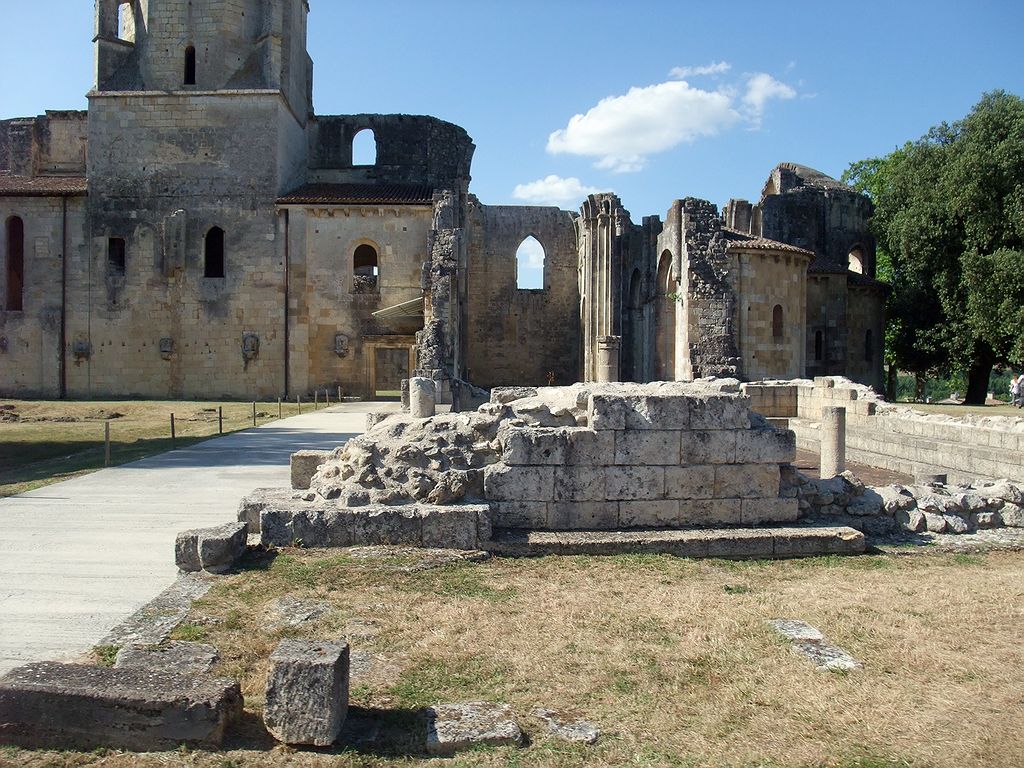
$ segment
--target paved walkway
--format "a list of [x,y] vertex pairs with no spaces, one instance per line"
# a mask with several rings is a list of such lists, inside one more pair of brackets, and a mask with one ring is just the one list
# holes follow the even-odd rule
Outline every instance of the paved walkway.
[[346,404],[290,418],[119,467],[108,469],[0,501],[0,673],[30,661],[77,657],[101,640],[107,632],[169,586],[177,576],[173,553],[176,534],[185,529],[210,526],[234,520],[240,498],[256,487],[289,485],[289,454],[304,448],[332,448],[364,430],[366,412],[381,407],[380,403]]

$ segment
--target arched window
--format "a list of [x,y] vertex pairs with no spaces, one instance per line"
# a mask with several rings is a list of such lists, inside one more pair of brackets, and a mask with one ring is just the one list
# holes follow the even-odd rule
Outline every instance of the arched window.
[[6,301],[5,306],[8,311],[23,311],[24,279],[24,224],[22,219],[16,216],[8,219],[6,229]]
[[108,239],[107,260],[107,272],[110,277],[123,277],[126,273],[126,241],[122,238],[113,237]]
[[368,244],[361,244],[355,249],[353,257],[353,293],[377,293],[379,281],[378,262],[378,252],[374,247]]
[[783,325],[784,319],[783,309],[781,305],[775,305],[773,309],[772,320],[772,333],[774,341],[779,342],[783,340],[784,333],[784,329]]
[[204,278],[225,278],[225,255],[224,232],[221,228],[215,226],[208,231],[205,238],[204,257]]
[[851,249],[848,256],[848,270],[859,274],[865,274],[865,269],[864,258],[862,248],[858,245]]
[[195,47],[190,45],[185,49],[184,66],[184,75],[183,79],[184,85],[196,85],[196,74],[197,70],[196,61],[196,52]]
[[657,299],[655,319],[655,375],[658,380],[670,381],[675,379],[675,358],[677,307],[675,295],[677,287],[672,275],[673,254],[665,249],[659,260],[657,280]]
[[819,330],[815,334],[815,338],[814,357],[815,361],[819,361],[823,360],[824,346],[823,332]]
[[629,309],[637,310],[642,308],[643,303],[642,298],[642,276],[639,268],[635,268],[631,276],[629,291]]
[[377,164],[377,145],[374,132],[370,129],[362,129],[356,133],[353,139],[352,146],[352,164],[355,166],[372,166]]
[[534,236],[527,236],[520,245],[516,252],[517,268],[517,277],[516,284],[518,289],[528,289],[535,290],[544,288],[544,273],[546,254],[542,245]]
[[864,356],[865,362],[872,363],[874,358],[873,339],[873,333],[871,329],[868,329],[865,334],[865,343]]

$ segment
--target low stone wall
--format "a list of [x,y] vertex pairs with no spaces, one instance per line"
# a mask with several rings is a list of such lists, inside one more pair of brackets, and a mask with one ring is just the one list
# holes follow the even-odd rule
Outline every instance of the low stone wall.
[[841,406],[847,409],[847,458],[852,461],[909,475],[946,474],[950,482],[972,484],[1003,478],[1024,483],[1024,419],[1012,417],[949,416],[922,413],[909,407],[886,403],[870,388],[837,377],[821,377],[814,380],[748,383],[741,387],[756,411],[772,418],[790,418],[789,426],[796,434],[798,447],[818,451],[820,446],[818,426],[823,406]]

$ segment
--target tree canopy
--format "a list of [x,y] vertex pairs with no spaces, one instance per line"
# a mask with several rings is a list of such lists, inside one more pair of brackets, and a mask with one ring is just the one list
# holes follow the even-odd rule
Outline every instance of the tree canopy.
[[920,375],[958,370],[968,374],[967,402],[983,403],[993,364],[1024,364],[1024,107],[1023,99],[1001,91],[987,93],[963,120],[933,127],[926,135],[881,158],[868,159],[852,164],[842,179],[869,195],[876,206],[871,226],[878,241],[878,276],[892,285],[887,336],[888,362]]

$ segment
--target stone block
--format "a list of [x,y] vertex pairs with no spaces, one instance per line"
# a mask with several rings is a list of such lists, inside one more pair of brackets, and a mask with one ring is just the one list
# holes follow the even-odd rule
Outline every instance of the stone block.
[[942,514],[930,512],[923,512],[925,523],[925,527],[928,532],[935,533],[945,533],[947,526],[947,522],[945,518]]
[[342,547],[355,544],[350,524],[353,517],[344,510],[336,508],[328,509],[319,506],[297,509],[291,514],[290,527],[291,540],[282,546],[296,545],[306,548]]
[[709,499],[713,497],[715,488],[715,466],[678,466],[665,468],[665,497],[669,499]]
[[500,528],[528,528],[543,529],[548,526],[548,502],[496,502],[491,505],[491,519],[494,526]]
[[233,522],[216,527],[183,531],[177,535],[175,546],[175,562],[182,571],[193,572],[203,570],[213,573],[222,573],[230,569],[246,550],[248,525],[243,522]]
[[690,409],[689,426],[690,430],[718,430],[749,429],[750,425],[749,398],[742,396],[732,396],[723,394],[694,397],[688,400]]
[[711,527],[725,525],[738,525],[741,521],[741,503],[739,499],[703,499],[699,500],[688,500],[679,502],[679,526],[694,526]]
[[670,466],[679,464],[680,448],[680,431],[644,430],[615,432],[615,465],[655,465]]
[[549,735],[571,743],[594,744],[600,736],[600,730],[595,724],[574,716],[543,708],[537,708],[533,710],[533,715],[545,723]]
[[778,498],[780,489],[781,473],[778,465],[748,464],[735,464],[733,465],[716,465],[715,470],[715,498]]
[[626,415],[627,405],[623,396],[603,394],[591,394],[588,400],[587,410],[588,414],[588,425],[591,429],[599,431],[616,430],[624,430],[626,426]]
[[502,451],[502,460],[510,466],[533,465],[561,465],[566,463],[566,455],[568,444],[566,430],[558,428],[550,428],[530,427],[526,428],[510,427],[501,435]]
[[350,519],[351,539],[354,544],[365,546],[379,545],[420,546],[422,542],[422,519],[414,505],[392,507],[380,505],[360,508],[349,511]]
[[261,533],[260,517],[263,510],[271,506],[289,505],[293,500],[294,491],[284,488],[259,488],[248,494],[241,500],[237,515],[237,521],[249,523],[249,533]]
[[627,397],[625,405],[625,430],[689,430],[690,416],[689,397],[679,395],[669,396],[649,395],[636,395]]
[[576,466],[567,466],[554,468],[554,501],[604,501],[606,497],[606,468],[602,467]]
[[665,497],[665,478],[666,468],[660,467],[630,466],[610,466],[605,469],[605,498],[611,501],[618,500],[645,500],[660,499]]
[[681,433],[680,464],[685,465],[730,464],[736,462],[737,430],[701,430]]
[[290,466],[291,488],[297,490],[308,490],[313,476],[319,467],[331,457],[332,451],[302,450],[292,454],[290,458]]
[[741,518],[740,522],[744,525],[755,525],[771,523],[795,522],[799,517],[799,501],[795,498],[763,498],[755,499],[747,498],[741,500]]
[[269,732],[282,743],[297,745],[330,746],[337,739],[347,714],[349,690],[349,648],[346,643],[289,639],[283,639],[270,656],[271,669],[268,675],[264,720]]
[[463,550],[474,550],[479,548],[478,533],[478,518],[481,513],[489,515],[489,507],[485,505],[476,505],[465,504],[445,506],[419,506],[419,512],[421,517],[422,535],[422,547]]
[[625,501],[619,502],[619,524],[625,528],[648,527],[659,528],[673,528],[679,526],[680,502],[673,500],[653,500],[651,501]]
[[176,750],[183,744],[196,748],[219,749],[227,725],[242,714],[243,700],[238,681],[138,669],[116,669],[42,661],[12,670],[0,679],[0,743],[32,749],[81,750],[108,748],[143,752]]
[[774,544],[773,535],[768,535],[757,531],[745,530],[731,530],[709,538],[707,550],[707,556],[711,558],[736,559],[767,559],[774,556]]
[[460,751],[482,746],[520,746],[523,741],[523,733],[512,717],[510,705],[482,702],[455,704],[439,704],[427,709],[427,730],[425,743],[428,754],[439,756],[451,756]]
[[619,526],[619,508],[617,502],[597,501],[585,501],[583,502],[554,502],[548,505],[548,528],[552,530],[613,530]]
[[790,463],[795,460],[796,450],[796,437],[795,432],[788,430],[766,429],[749,429],[737,431],[737,438],[735,459],[736,463],[770,463],[781,464]]
[[120,649],[115,657],[114,668],[197,676],[208,675],[220,658],[217,649],[212,645],[189,642],[172,641],[162,645],[140,647],[136,646],[127,646]]
[[419,419],[432,417],[436,414],[437,390],[435,382],[431,379],[423,377],[414,377],[409,380],[410,415],[414,418]]
[[1016,528],[1024,528],[1024,506],[1007,501],[1003,506],[999,512],[1001,520],[1004,526]]
[[591,466],[606,465],[613,465],[615,461],[615,433],[611,431],[597,431],[587,428],[565,428],[566,440],[565,464],[570,465],[587,465]]
[[554,496],[554,467],[514,467],[498,465],[485,467],[484,474],[484,496],[490,501],[551,501]]

